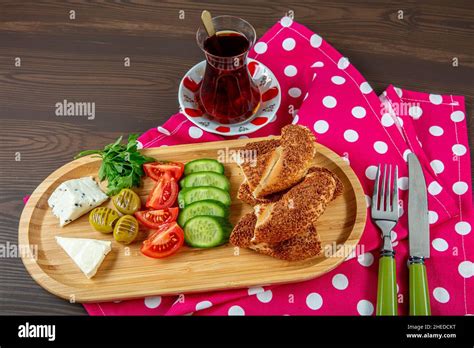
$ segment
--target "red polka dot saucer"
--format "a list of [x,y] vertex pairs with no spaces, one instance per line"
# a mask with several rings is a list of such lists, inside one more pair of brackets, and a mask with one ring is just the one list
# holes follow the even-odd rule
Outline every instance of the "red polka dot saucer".
[[207,118],[205,113],[200,109],[195,96],[199,91],[201,81],[205,72],[206,61],[199,62],[187,72],[180,83],[178,95],[180,110],[186,117],[198,127],[208,132],[227,136],[234,135],[241,135],[254,132],[273,121],[281,102],[281,89],[278,81],[270,69],[263,64],[253,59],[248,58],[248,68],[252,79],[259,88],[261,96],[261,104],[257,112],[244,122],[233,124],[223,124]]

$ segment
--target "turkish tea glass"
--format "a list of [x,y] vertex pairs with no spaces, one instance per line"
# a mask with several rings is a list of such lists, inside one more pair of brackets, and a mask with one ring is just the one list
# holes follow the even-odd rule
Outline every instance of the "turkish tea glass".
[[196,36],[198,45],[204,52],[206,59],[206,65],[204,75],[197,96],[198,103],[209,119],[225,124],[235,124],[244,122],[253,116],[258,110],[261,100],[260,92],[253,80],[247,68],[247,56],[256,39],[255,29],[246,21],[240,18],[231,16],[219,16],[211,18],[217,33],[210,38],[204,28],[198,29]]

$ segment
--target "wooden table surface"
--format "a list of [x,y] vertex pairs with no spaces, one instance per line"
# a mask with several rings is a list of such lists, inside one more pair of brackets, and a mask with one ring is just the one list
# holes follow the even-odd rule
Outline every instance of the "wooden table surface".
[[[215,15],[228,14],[243,17],[254,25],[259,36],[290,10],[296,20],[316,31],[352,61],[378,93],[391,83],[408,89],[465,95],[466,99],[470,140],[473,136],[472,110],[474,71],[474,4],[472,0],[430,1],[305,1],[247,0],[194,2],[178,0],[160,1],[13,1],[0,0],[0,232],[0,243],[17,243],[18,222],[23,206],[22,198],[33,190],[50,173],[70,160],[79,150],[101,148],[121,134],[140,132],[161,124],[178,109],[177,97],[178,83],[184,73],[203,57],[195,42],[195,33],[203,5]],[[29,276],[19,258],[1,258],[0,263],[0,314],[85,314],[83,307],[57,298],[39,287]],[[59,117],[55,115],[55,103],[65,100],[96,102],[96,116],[93,121],[83,117]],[[130,67],[123,66],[127,56],[130,60]],[[458,59],[459,65],[454,68],[452,59]]]

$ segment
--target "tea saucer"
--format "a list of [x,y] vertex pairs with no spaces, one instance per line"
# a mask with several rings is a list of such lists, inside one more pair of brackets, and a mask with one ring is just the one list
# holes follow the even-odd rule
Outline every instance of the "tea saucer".
[[260,90],[261,98],[261,105],[255,114],[245,121],[237,124],[223,124],[207,118],[205,113],[200,109],[195,97],[195,94],[199,91],[200,83],[203,77],[206,65],[205,60],[197,64],[188,71],[180,82],[178,96],[180,107],[180,112],[184,114],[190,121],[200,128],[208,132],[227,136],[234,135],[242,135],[254,132],[268,124],[274,119],[281,102],[281,89],[278,81],[270,69],[263,64],[253,59],[248,58],[248,69],[253,80]]

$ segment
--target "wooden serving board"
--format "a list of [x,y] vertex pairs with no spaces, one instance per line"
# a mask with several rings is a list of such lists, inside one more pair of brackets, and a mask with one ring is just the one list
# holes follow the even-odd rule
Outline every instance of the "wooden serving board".
[[[89,156],[71,162],[58,169],[43,181],[32,194],[22,213],[19,228],[19,241],[22,246],[29,245],[37,250],[36,257],[22,257],[25,267],[36,282],[52,293],[62,298],[79,302],[93,302],[135,298],[148,296],[196,292],[301,281],[317,277],[333,269],[340,264],[355,247],[361,237],[366,221],[366,206],[365,195],[357,178],[347,163],[326,147],[318,144],[315,164],[329,169],[339,176],[345,187],[343,195],[332,202],[316,224],[323,243],[323,251],[332,246],[339,246],[343,252],[332,256],[325,252],[320,256],[300,262],[291,262],[275,259],[249,250],[237,248],[229,244],[210,249],[195,249],[184,246],[175,256],[159,260],[143,257],[140,252],[141,241],[125,246],[114,241],[112,234],[104,234],[94,231],[88,222],[88,214],[62,228],[48,206],[47,200],[56,187],[66,180],[88,176],[96,177],[101,160]],[[94,278],[88,280],[54,239],[57,235],[65,237],[92,238],[112,241],[112,250],[107,256]],[[270,138],[234,140],[156,148],[142,150],[145,154],[159,159],[186,162],[199,158],[209,158],[222,159],[247,143]],[[232,201],[230,219],[234,225],[240,217],[252,208],[236,198],[237,190],[243,179],[243,175],[236,163],[224,163],[226,176],[230,179]],[[144,202],[153,184],[150,179],[144,178],[142,187],[136,190]],[[103,205],[112,206],[110,200]]]

